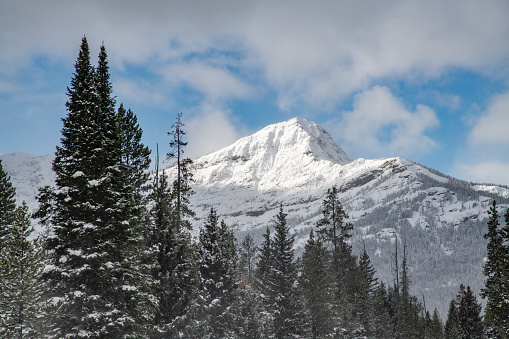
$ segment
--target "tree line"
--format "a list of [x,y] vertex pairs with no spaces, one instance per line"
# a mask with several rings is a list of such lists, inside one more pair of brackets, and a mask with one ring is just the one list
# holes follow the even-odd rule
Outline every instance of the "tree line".
[[150,151],[142,142],[142,131],[133,112],[117,102],[112,93],[106,49],[101,45],[97,67],[92,66],[87,39],[83,37],[68,93],[67,115],[63,120],[61,144],[57,148],[53,168],[56,175],[56,187],[43,187],[38,196],[39,208],[32,217],[47,227],[44,233],[34,236],[27,205],[16,206],[14,189],[0,163],[0,336],[11,338],[358,338],[507,338],[509,334],[509,211],[505,216],[506,226],[501,229],[495,201],[490,211],[488,226],[488,257],[485,265],[486,285],[481,294],[488,300],[484,320],[481,316],[481,307],[470,287],[461,286],[456,298],[452,299],[445,325],[436,310],[430,312],[423,301],[410,294],[411,282],[405,240],[401,249],[396,237],[393,282],[379,282],[366,250],[355,256],[349,242],[353,228],[333,186],[326,192],[322,205],[322,215],[311,232],[301,257],[295,257],[294,243],[283,204],[264,234],[262,243],[257,245],[249,234],[237,242],[232,230],[217,214],[213,206],[202,224],[196,240],[191,235],[194,213],[189,203],[192,192],[191,160],[183,155],[186,146],[184,125],[179,114],[170,130],[168,159],[174,162],[172,182],[164,172],[149,173]]

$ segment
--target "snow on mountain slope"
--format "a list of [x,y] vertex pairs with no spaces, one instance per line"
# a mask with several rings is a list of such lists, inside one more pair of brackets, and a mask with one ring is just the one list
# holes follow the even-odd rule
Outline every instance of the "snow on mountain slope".
[[[497,186],[486,189],[449,177],[411,161],[399,158],[351,160],[333,141],[328,133],[316,124],[300,119],[293,119],[268,127],[221,150],[195,160],[194,164],[195,194],[190,200],[197,215],[195,223],[198,227],[213,206],[218,215],[234,228],[239,239],[249,232],[261,243],[261,235],[267,226],[271,225],[281,203],[288,214],[288,221],[297,240],[297,252],[301,252],[309,232],[320,217],[320,208],[327,189],[336,186],[340,192],[340,198],[354,225],[353,248],[358,253],[365,245],[381,279],[390,285],[393,280],[392,257],[396,239],[400,245],[407,242],[411,273],[414,282],[413,291],[416,295],[425,296],[427,304],[438,308],[442,315],[446,315],[448,303],[456,295],[460,282],[471,286],[478,291],[483,282],[482,267],[486,246],[483,237],[488,209],[492,199],[496,199],[502,211],[509,206],[509,201],[504,188]],[[166,173],[172,178],[171,167]]]
[[54,159],[54,154],[39,156],[16,152],[16,153],[1,155],[0,158],[4,171],[10,175],[12,184],[16,189],[16,200],[19,205],[25,200],[31,212],[38,205],[36,197],[39,188],[48,185],[52,186],[55,185],[55,176],[52,170],[52,163]]
[[[457,292],[460,283],[471,286],[477,292],[483,285],[482,267],[486,251],[486,242],[482,235],[486,232],[487,211],[493,199],[496,199],[502,215],[509,206],[509,188],[495,185],[476,185],[450,177],[411,161],[400,158],[351,160],[334,142],[330,135],[321,127],[306,120],[296,118],[277,124],[271,125],[252,135],[241,139],[229,146],[195,160],[193,166],[195,193],[190,202],[197,215],[194,221],[196,235],[212,206],[235,231],[239,239],[250,232],[260,244],[261,235],[267,226],[271,225],[281,203],[288,214],[287,220],[296,238],[298,254],[302,251],[309,232],[321,215],[320,209],[327,190],[333,186],[339,188],[340,198],[354,226],[352,245],[356,254],[365,246],[377,271],[377,276],[389,285],[393,282],[393,256],[395,244],[407,244],[410,272],[413,283],[412,292],[420,298],[424,296],[429,309],[436,307],[445,318],[448,305]],[[54,175],[51,170],[52,155],[40,157],[17,153],[0,156],[3,164],[17,190],[17,201],[26,200],[32,209],[37,203],[35,197],[39,187],[54,184]],[[170,167],[165,173],[172,177],[173,173]]]

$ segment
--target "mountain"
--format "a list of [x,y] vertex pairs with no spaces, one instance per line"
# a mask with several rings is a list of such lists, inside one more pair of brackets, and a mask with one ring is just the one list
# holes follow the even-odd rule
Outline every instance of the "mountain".
[[[340,199],[354,226],[352,245],[356,254],[365,246],[381,280],[388,284],[393,282],[393,259],[396,240],[399,245],[406,244],[413,292],[419,299],[424,298],[428,309],[438,308],[444,320],[449,302],[456,295],[460,283],[468,285],[478,292],[483,284],[482,264],[486,254],[486,243],[483,235],[486,231],[487,212],[492,199],[496,199],[502,214],[509,206],[509,188],[495,185],[476,185],[447,176],[417,163],[401,158],[351,160],[323,128],[306,120],[295,118],[287,121],[269,126],[252,135],[241,139],[229,146],[195,160],[193,166],[194,180],[192,206],[197,215],[194,224],[196,233],[212,207],[216,209],[218,216],[233,227],[239,240],[249,232],[260,243],[265,228],[271,225],[281,203],[288,214],[287,220],[296,238],[297,253],[301,253],[309,232],[321,215],[320,208],[328,188],[335,186],[340,190]],[[18,200],[25,199],[35,206],[33,195],[38,187],[53,182],[51,167],[52,156],[37,157],[19,154],[0,156],[18,191]],[[172,167],[164,171],[172,178]]]
[[0,155],[0,159],[4,170],[9,174],[11,182],[16,189],[16,198],[18,205],[24,200],[32,212],[38,205],[36,197],[38,193],[39,188],[49,185],[51,186],[55,185],[55,175],[52,169],[52,163],[54,159],[54,154],[39,156],[16,152],[4,155]]

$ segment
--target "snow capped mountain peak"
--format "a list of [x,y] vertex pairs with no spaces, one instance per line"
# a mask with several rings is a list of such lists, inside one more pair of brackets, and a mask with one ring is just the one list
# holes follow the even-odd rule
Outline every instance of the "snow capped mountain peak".
[[260,189],[264,186],[271,187],[277,186],[291,178],[292,185],[298,180],[300,172],[308,174],[310,167],[316,168],[321,164],[325,166],[338,165],[346,165],[352,161],[343,150],[338,147],[328,132],[315,123],[299,118],[294,118],[283,122],[270,125],[251,135],[240,139],[232,145],[200,158],[195,161],[195,165],[200,174],[195,178],[199,183],[207,185],[219,185],[231,184],[255,187]]

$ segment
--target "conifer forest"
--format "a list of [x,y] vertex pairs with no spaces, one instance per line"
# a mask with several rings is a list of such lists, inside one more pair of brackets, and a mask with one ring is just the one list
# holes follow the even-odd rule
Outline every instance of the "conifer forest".
[[[283,200],[258,244],[249,233],[239,240],[212,206],[206,220],[197,221],[189,202],[193,184],[192,162],[184,153],[187,143],[181,112],[168,130],[167,158],[175,169],[172,176],[151,167],[151,151],[142,142],[142,132],[135,113],[114,98],[105,46],[101,46],[97,65],[93,66],[87,41],[84,36],[67,93],[66,113],[53,166],[57,186],[41,188],[38,196],[39,208],[31,215],[26,205],[16,206],[14,188],[0,162],[0,338],[386,338],[424,338],[428,339],[509,338],[509,210],[501,216],[493,200],[484,236],[487,241],[487,256],[484,266],[485,285],[478,297],[468,285],[461,285],[446,314],[426,308],[425,300],[411,294],[412,278],[408,271],[407,244],[395,242],[392,281],[379,281],[366,249],[355,256],[349,241],[353,228],[334,187],[323,193],[322,214],[310,233],[301,256],[297,257]],[[33,222],[43,225],[44,232],[34,233]],[[192,228],[199,229],[199,236],[192,236]],[[486,299],[486,307],[482,308],[480,298]]]

